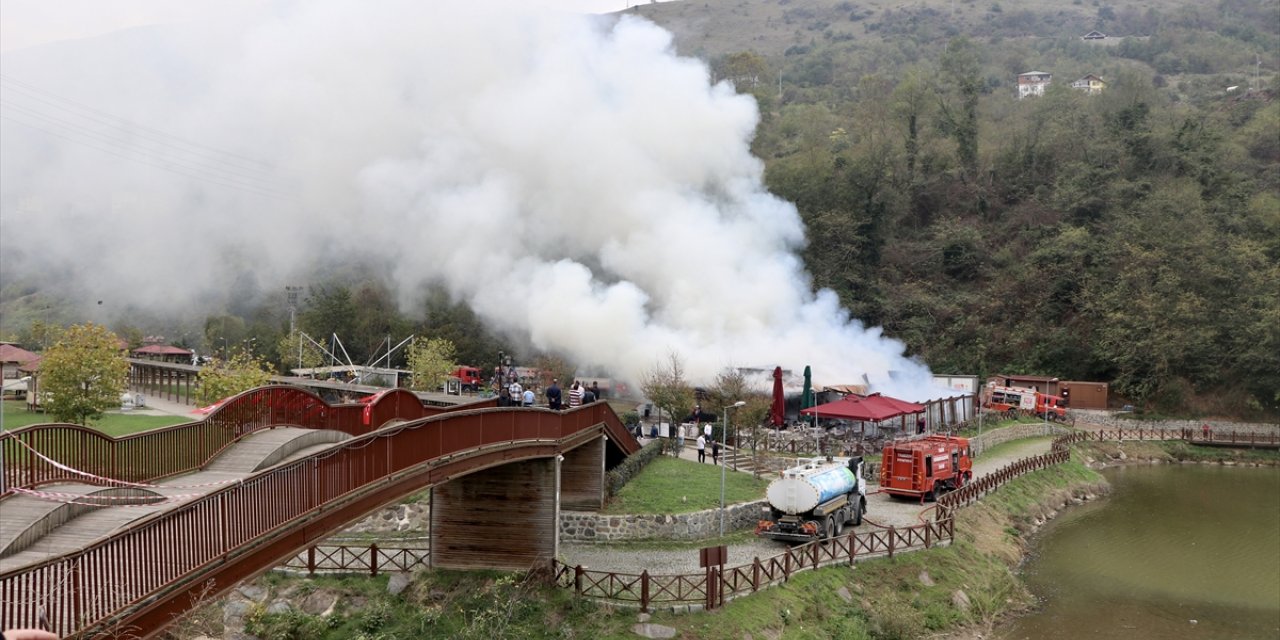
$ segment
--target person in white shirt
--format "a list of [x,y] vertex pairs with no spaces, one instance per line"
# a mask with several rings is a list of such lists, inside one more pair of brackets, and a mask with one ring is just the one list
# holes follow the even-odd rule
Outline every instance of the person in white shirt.
[[579,382],[575,381],[569,393],[569,406],[572,408],[580,406],[583,400],[583,391]]
[[710,439],[712,435],[712,424],[708,422],[704,426],[703,431],[703,435],[708,439]]
[[523,406],[528,407],[533,407],[535,400],[535,395],[532,389],[525,389],[523,393]]
[[509,386],[509,393],[514,406],[520,406],[523,401],[523,388],[518,381],[513,381]]
[[699,435],[696,442],[697,450],[698,462],[705,463],[706,455],[706,437],[702,435]]

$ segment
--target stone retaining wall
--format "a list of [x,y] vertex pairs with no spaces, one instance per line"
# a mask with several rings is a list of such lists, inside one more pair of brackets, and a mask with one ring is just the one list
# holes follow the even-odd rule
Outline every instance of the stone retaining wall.
[[[720,510],[716,508],[697,512],[674,515],[603,515],[591,512],[571,511],[561,511],[559,528],[561,541],[582,542],[607,542],[627,540],[663,539],[686,540],[700,540],[717,537],[720,530]],[[765,501],[755,501],[727,506],[725,512],[725,531],[734,531],[752,527],[760,520]]]
[[979,436],[970,438],[970,445],[974,455],[979,455],[986,450],[1002,443],[1020,439],[1058,435],[1067,432],[1063,426],[1050,422],[1051,423],[1023,424],[988,431]]
[[1217,433],[1268,433],[1280,430],[1280,424],[1272,423],[1250,423],[1216,420],[1139,420],[1122,417],[1115,412],[1095,410],[1084,410],[1072,409],[1068,413],[1080,423],[1085,422],[1109,428],[1138,429],[1167,429],[1174,430],[1187,429],[1198,430],[1206,423]]

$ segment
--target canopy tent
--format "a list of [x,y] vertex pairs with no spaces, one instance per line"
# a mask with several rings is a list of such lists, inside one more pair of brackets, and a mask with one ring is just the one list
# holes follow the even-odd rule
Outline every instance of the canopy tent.
[[801,415],[814,415],[830,418],[840,418],[864,421],[880,421],[905,415],[924,412],[925,408],[921,405],[877,394],[866,396],[849,395],[836,401],[801,410]]

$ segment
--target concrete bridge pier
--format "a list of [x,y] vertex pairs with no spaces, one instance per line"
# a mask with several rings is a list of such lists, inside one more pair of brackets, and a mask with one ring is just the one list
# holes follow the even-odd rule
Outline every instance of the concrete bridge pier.
[[430,564],[433,568],[526,571],[536,567],[548,567],[558,551],[559,490],[560,462],[557,457],[512,462],[456,478],[431,489],[430,514]]

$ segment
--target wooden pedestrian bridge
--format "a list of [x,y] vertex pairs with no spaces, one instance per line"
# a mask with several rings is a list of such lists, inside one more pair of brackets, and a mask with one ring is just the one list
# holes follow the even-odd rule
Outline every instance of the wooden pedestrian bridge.
[[605,402],[561,412],[534,408],[496,408],[492,400],[451,407],[428,406],[406,390],[391,390],[357,404],[331,405],[307,390],[275,385],[253,390],[230,399],[201,421],[113,438],[76,425],[37,425],[0,434],[0,628],[45,626],[65,637],[150,637],[191,607],[285,561],[375,509],[430,488],[430,567],[520,570],[550,565],[557,553],[559,509],[598,509],[604,503],[604,473],[640,447]]

